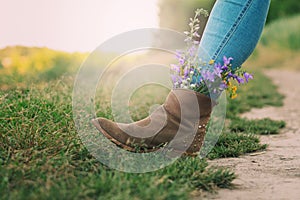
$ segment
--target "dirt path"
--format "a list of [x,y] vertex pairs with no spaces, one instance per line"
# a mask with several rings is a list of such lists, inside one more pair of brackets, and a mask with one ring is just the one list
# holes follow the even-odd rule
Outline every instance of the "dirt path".
[[254,109],[250,112],[243,115],[243,116],[251,119],[256,118],[263,118],[268,117],[274,119],[287,121],[287,127],[279,135],[261,136],[261,142],[269,145],[267,151],[248,155],[238,158],[218,159],[210,163],[219,166],[225,166],[233,169],[238,176],[234,183],[236,187],[233,190],[225,189],[220,190],[217,195],[209,196],[208,199],[220,199],[224,200],[228,199],[232,200],[237,199],[255,200],[260,199],[266,200],[273,199],[284,199],[293,200],[300,199],[300,83],[300,72],[274,70],[264,73],[273,80],[275,84],[279,86],[279,92],[285,95],[284,106],[278,108],[272,107],[268,107],[261,109]]

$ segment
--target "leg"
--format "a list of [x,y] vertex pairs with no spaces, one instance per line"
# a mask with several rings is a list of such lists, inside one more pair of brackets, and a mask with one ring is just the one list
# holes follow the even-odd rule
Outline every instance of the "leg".
[[252,53],[260,37],[266,20],[267,14],[271,0],[217,0],[213,8],[201,40],[199,47],[199,56],[203,61],[208,62],[211,60],[218,62],[222,61],[223,56],[232,57],[234,58],[232,64],[234,68],[241,66],[244,62]]

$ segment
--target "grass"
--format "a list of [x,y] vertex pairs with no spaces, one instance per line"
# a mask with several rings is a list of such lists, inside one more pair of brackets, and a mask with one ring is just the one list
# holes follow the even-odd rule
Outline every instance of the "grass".
[[278,121],[272,120],[268,118],[263,119],[259,120],[250,120],[242,118],[237,118],[231,122],[230,127],[229,127],[231,131],[238,132],[249,132],[255,134],[267,135],[272,134],[278,134],[280,129],[285,127],[285,122],[283,121]]
[[275,134],[279,132],[279,130],[285,126],[285,122],[268,119],[256,120],[248,120],[239,117],[239,114],[249,111],[252,108],[261,108],[267,105],[272,106],[282,106],[283,100],[283,96],[277,92],[277,87],[273,85],[271,80],[265,76],[259,71],[255,71],[255,80],[250,82],[246,87],[241,87],[239,91],[239,96],[235,99],[228,99],[229,103],[227,105],[227,117],[230,121],[229,126],[225,126],[225,130],[224,130],[212,151],[208,154],[208,158],[211,159],[227,157],[237,157],[246,153],[249,153],[266,149],[267,145],[261,144],[256,134]]
[[192,191],[201,189],[211,191],[217,187],[229,187],[235,175],[228,170],[208,167],[206,161],[198,158],[184,158],[180,159],[170,166],[154,172],[142,174],[128,174],[109,169],[92,157],[79,139],[72,120],[71,89],[70,84],[61,81],[42,87],[33,86],[28,89],[17,89],[5,91],[0,91],[0,134],[0,189],[1,199],[91,199],[189,199]]
[[296,51],[300,50],[300,34],[299,36],[300,28],[300,16],[298,13],[298,15],[291,17],[287,18],[283,18],[275,21],[268,25],[265,29],[261,39],[261,43],[265,46],[272,47],[276,47],[281,49],[296,50]]
[[227,109],[227,117],[234,120],[238,115],[245,112],[250,111],[251,108],[261,108],[265,106],[283,106],[283,96],[277,92],[277,88],[268,77],[264,76],[261,72],[257,70],[253,72],[254,76],[254,80],[249,82],[246,86],[240,88],[239,93],[239,97],[236,99],[230,100]]
[[[93,158],[81,142],[77,135],[72,118],[71,95],[71,88],[72,79],[65,78],[61,80],[42,84],[37,84],[24,88],[18,88],[0,92],[0,139],[0,189],[1,199],[92,199],[96,198],[101,199],[189,199],[194,190],[214,191],[217,187],[231,187],[231,181],[235,178],[234,173],[227,169],[209,167],[204,159],[194,158],[181,158],[171,165],[163,169],[154,172],[142,174],[128,174],[109,169]],[[244,133],[226,132],[222,134],[216,146],[207,157],[211,159],[223,157],[235,157],[246,153],[264,149],[267,146],[259,144],[259,140],[256,136],[249,134],[249,130],[243,130]],[[236,108],[228,111],[230,116],[234,116],[240,112],[245,111],[244,106],[250,107],[257,104],[257,98],[265,102],[258,105],[261,106],[267,103],[280,104],[280,98],[274,98],[277,94],[276,89],[270,86],[271,81],[264,84],[267,88],[273,88],[268,96],[260,93],[255,94],[256,98],[240,104],[241,98],[229,103]],[[144,101],[141,107],[134,107],[132,114],[139,118],[146,114],[149,103],[153,103],[153,99],[147,98],[150,102]],[[98,114],[105,117],[111,118],[110,109],[98,107]],[[257,76],[258,83],[253,83],[252,88],[257,88],[263,76]],[[251,95],[243,88],[240,98]],[[137,99],[139,95],[131,100],[136,106],[139,101]],[[137,110],[141,110],[142,115],[138,114]]]
[[266,149],[267,146],[264,144],[260,144],[259,139],[258,137],[252,134],[239,133],[229,132],[224,132],[219,138],[218,142],[212,150],[208,155],[209,160],[210,159],[222,158],[231,157],[237,157],[246,153],[249,153]]
[[300,16],[299,14],[292,17],[284,18],[277,20],[266,26],[263,32],[260,42],[252,55],[245,64],[245,65],[259,70],[263,69],[267,70],[276,68],[279,69],[300,70],[300,65],[297,63],[300,63],[300,37],[299,33],[300,29]]

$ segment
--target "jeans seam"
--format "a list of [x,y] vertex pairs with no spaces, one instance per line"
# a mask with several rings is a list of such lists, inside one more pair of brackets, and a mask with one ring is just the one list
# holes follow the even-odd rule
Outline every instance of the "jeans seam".
[[[254,0],[248,0],[242,11],[240,13],[237,19],[228,32],[217,49],[212,59],[213,60],[215,60],[219,55],[222,50],[226,44],[230,39],[237,28],[242,19],[245,15],[247,11],[251,5],[253,1]],[[225,56],[229,56],[231,55],[227,55]]]

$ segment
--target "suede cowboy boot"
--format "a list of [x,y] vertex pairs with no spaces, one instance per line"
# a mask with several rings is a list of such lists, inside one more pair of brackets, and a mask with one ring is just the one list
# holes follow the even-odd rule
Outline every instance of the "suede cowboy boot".
[[185,155],[194,156],[199,152],[204,140],[206,130],[206,126],[209,120],[212,108],[215,104],[209,97],[191,90],[179,89],[175,89],[169,93],[164,104],[159,107],[149,116],[144,119],[130,124],[118,123],[102,118],[97,118],[92,121],[98,130],[106,137],[114,143],[124,149],[132,152],[136,152],[138,147],[142,147],[138,152],[151,152],[157,150],[163,146],[170,144],[172,149],[181,152]]

